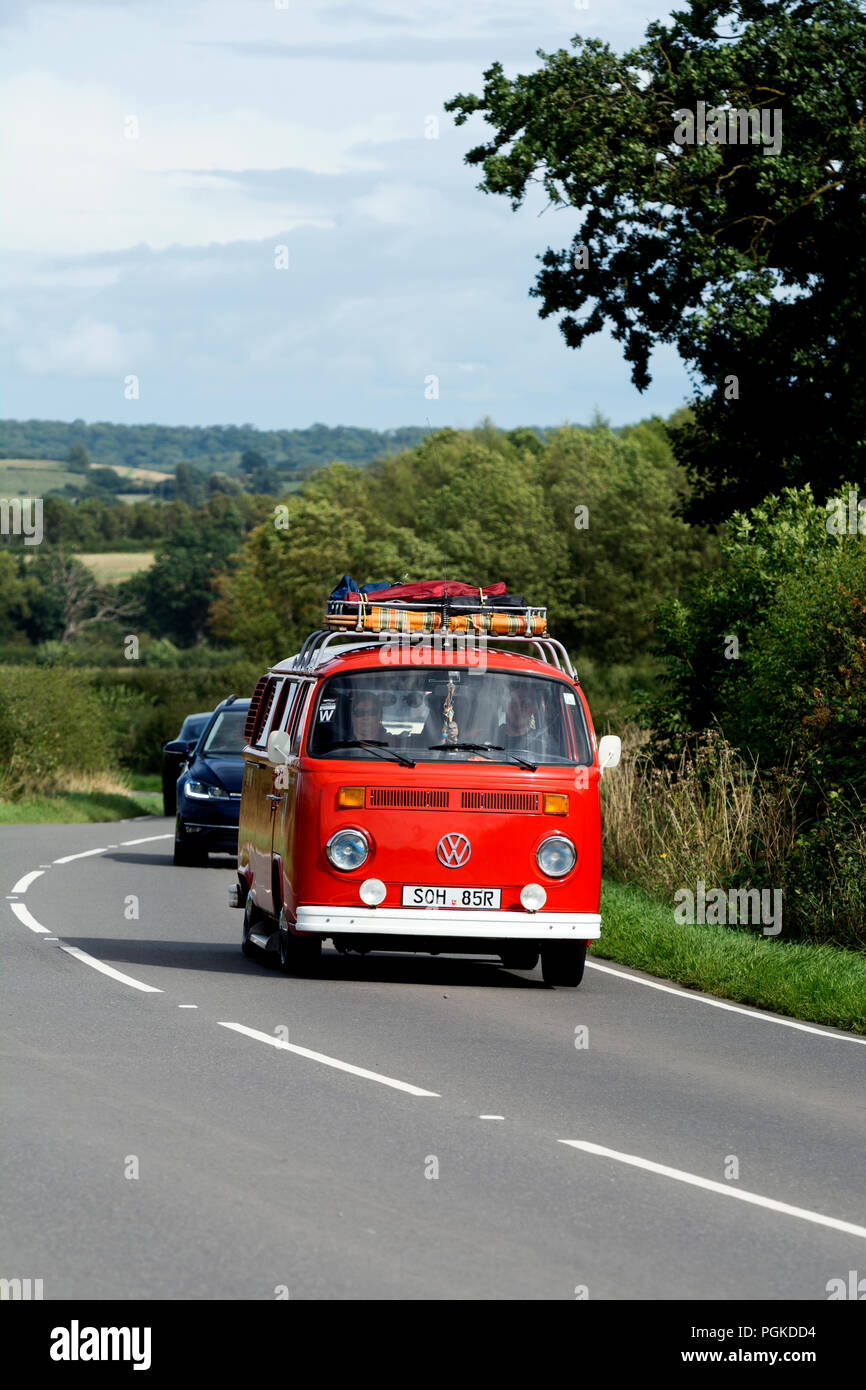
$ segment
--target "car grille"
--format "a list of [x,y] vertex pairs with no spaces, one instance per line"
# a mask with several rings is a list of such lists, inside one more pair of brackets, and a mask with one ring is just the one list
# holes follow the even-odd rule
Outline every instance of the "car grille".
[[521,792],[478,791],[462,791],[461,796],[461,810],[475,810],[525,812],[537,812],[539,808],[539,797],[538,793]]
[[404,788],[369,788],[368,793],[368,806],[374,808],[449,809],[449,791],[440,789]]
[[413,809],[483,811],[538,814],[540,807],[539,793],[529,792],[441,789],[409,788],[367,788],[367,807],[373,809]]

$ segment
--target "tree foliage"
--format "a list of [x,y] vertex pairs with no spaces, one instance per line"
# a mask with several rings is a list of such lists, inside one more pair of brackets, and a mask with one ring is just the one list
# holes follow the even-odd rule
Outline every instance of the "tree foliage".
[[[578,348],[607,324],[622,346],[640,390],[650,383],[650,354],[658,343],[675,343],[701,391],[692,415],[674,433],[674,449],[694,481],[691,516],[716,519],[786,486],[808,483],[825,495],[851,475],[863,477],[866,448],[866,261],[863,234],[866,157],[866,17],[858,0],[692,0],[669,21],[649,24],[644,43],[620,56],[598,39],[573,39],[574,50],[546,54],[538,71],[508,79],[500,62],[486,69],[482,95],[458,95],[446,104],[459,125],[478,112],[494,133],[465,157],[483,170],[482,189],[521,204],[531,184],[539,182],[553,207],[573,209],[571,245],[545,251],[533,294],[541,299],[541,317],[557,314],[567,345]],[[769,154],[764,143],[676,143],[677,112],[697,112],[698,101],[714,110],[779,112],[781,149]]]
[[698,577],[682,598],[665,601],[657,617],[658,649],[669,671],[665,692],[653,705],[650,720],[659,732],[676,737],[716,726],[734,743],[772,765],[781,765],[793,753],[807,753],[812,780],[860,786],[866,798],[866,544],[861,534],[828,532],[828,511],[816,505],[810,489],[806,487],[769,498],[749,514],[735,513],[721,542],[723,565]]

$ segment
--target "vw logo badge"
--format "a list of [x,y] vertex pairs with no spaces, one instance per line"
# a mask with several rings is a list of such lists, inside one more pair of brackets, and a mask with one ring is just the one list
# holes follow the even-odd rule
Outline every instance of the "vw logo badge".
[[451,833],[442,836],[437,844],[436,851],[438,860],[446,867],[459,868],[469,861],[471,853],[471,846],[467,837],[461,833]]

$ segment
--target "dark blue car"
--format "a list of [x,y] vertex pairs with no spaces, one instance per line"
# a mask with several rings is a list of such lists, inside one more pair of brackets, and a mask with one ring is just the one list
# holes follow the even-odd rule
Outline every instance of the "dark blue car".
[[237,854],[239,812],[243,772],[244,727],[250,701],[231,696],[215,709],[191,756],[188,765],[177,780],[177,812],[173,863],[186,866],[206,864],[209,852]]
[[176,785],[178,778],[207,724],[211,717],[212,711],[189,715],[185,718],[180,731],[176,738],[163,745],[162,767],[163,811],[164,816],[174,816],[177,810]]

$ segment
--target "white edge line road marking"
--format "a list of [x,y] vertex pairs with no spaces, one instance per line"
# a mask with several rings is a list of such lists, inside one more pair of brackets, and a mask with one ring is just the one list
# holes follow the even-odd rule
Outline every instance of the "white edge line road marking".
[[197,1009],[199,1006],[195,1004],[179,1004],[178,1007],[182,1009]]
[[54,860],[53,864],[63,864],[86,857],[97,855],[106,852],[106,846],[61,857]]
[[763,1011],[758,1008],[748,1008],[730,1003],[704,994],[646,979],[587,959],[586,966],[630,981],[636,984],[666,992],[678,997],[734,1012],[747,1017],[805,1032],[838,1041],[848,1041],[866,1046],[866,1038],[814,1026]]
[[861,1226],[736,1188],[636,1156],[627,1154],[586,1141],[560,1140],[558,1142],[586,1152],[608,1158],[713,1192],[860,1237],[866,1238],[866,1227]]
[[486,1114],[482,1114],[477,1118],[484,1120],[504,1120],[504,1115]]
[[61,949],[86,964],[120,982],[144,992],[162,993],[161,989],[135,979],[107,965],[78,948],[61,944]]
[[23,876],[13,887],[11,891],[14,894],[26,892],[29,887],[38,877],[42,876],[44,871],[42,869],[38,869]]
[[277,1037],[256,1030],[237,1023],[220,1021],[219,1025],[273,1046],[282,1051],[290,1051],[296,1054],[363,1078],[372,1080],[416,1096],[441,1098],[439,1094],[415,1086],[296,1045],[288,1043]]
[[148,842],[174,838],[170,832],[164,834],[146,837],[120,842],[120,845],[135,845]]
[[33,931],[38,933],[49,934],[49,929],[43,926],[34,918],[25,905],[14,901],[10,906],[12,911],[21,922]]

